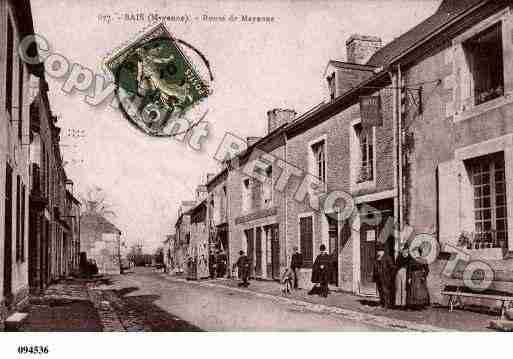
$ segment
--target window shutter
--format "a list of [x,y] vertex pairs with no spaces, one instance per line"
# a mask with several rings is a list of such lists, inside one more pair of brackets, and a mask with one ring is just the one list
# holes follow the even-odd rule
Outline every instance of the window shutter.
[[312,217],[301,217],[300,220],[300,242],[301,252],[303,256],[303,261],[304,267],[309,268],[313,265],[313,222]]
[[462,43],[455,46],[454,67],[455,76],[454,93],[454,99],[455,109],[459,112],[467,110],[471,107],[473,96],[471,92],[472,84],[473,80],[469,69],[470,69],[471,63],[470,65],[471,58],[466,56],[464,46]]
[[456,244],[459,233],[463,230],[473,231],[472,224],[472,208],[473,204],[471,188],[468,175],[463,162],[459,160],[453,160],[441,163],[438,166],[438,202],[439,232],[439,238],[441,243]]

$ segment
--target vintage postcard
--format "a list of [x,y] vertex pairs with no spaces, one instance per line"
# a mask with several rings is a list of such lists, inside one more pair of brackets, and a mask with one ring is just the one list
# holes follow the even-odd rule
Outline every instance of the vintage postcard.
[[[91,343],[115,337],[127,357],[144,355],[142,348],[155,348],[152,332],[243,332],[248,343],[228,355],[238,355],[259,340],[246,332],[310,332],[291,339],[291,351],[285,340],[267,336],[292,357],[318,355],[296,344],[304,338],[315,338],[314,332],[331,332],[310,348],[349,340],[349,332],[359,332],[359,347],[370,347],[363,355],[380,355],[380,344],[369,345],[369,332],[404,333],[394,337],[400,347],[405,332],[478,332],[488,337],[513,330],[513,2],[509,0],[315,0],[123,1],[0,0],[0,327],[0,355],[7,358],[68,356],[73,341],[52,342],[56,332],[95,333],[131,333],[124,337],[97,334]],[[181,342],[211,355],[212,347],[188,333]],[[106,349],[108,344],[87,346],[77,356]],[[228,337],[212,344],[230,347],[239,337]],[[44,340],[36,339],[35,332],[50,333]],[[271,347],[263,344],[248,356]],[[145,332],[132,342],[133,333]],[[16,339],[4,346],[5,337]]]

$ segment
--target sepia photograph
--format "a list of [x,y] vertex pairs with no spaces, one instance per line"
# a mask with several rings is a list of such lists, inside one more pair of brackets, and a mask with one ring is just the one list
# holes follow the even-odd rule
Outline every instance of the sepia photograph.
[[[256,332],[294,335],[275,338],[277,347],[291,345],[301,352],[299,341],[312,339],[312,347],[357,338],[356,356],[374,338],[385,341],[394,332],[398,347],[408,333],[480,333],[480,339],[513,331],[513,4],[511,0],[217,0],[125,0],[0,0],[0,341],[2,358],[53,357],[59,345],[50,343],[58,335],[64,352],[97,332],[127,333],[115,342],[135,346],[160,337],[156,343],[183,338],[192,348],[204,338],[190,332],[231,332],[228,337],[215,336],[223,346],[241,339],[254,346]],[[91,343],[109,338],[109,334],[100,334]],[[149,332],[175,332],[164,337]],[[91,345],[79,351],[100,350]]]

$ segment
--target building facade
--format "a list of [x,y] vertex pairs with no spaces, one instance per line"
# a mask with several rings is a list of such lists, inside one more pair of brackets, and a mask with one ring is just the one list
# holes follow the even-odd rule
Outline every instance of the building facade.
[[11,309],[26,301],[29,292],[28,279],[28,198],[30,182],[29,177],[29,115],[30,95],[28,87],[29,78],[35,73],[34,67],[28,66],[23,62],[18,54],[17,48],[19,44],[26,35],[33,34],[33,26],[29,1],[1,1],[0,6],[0,52],[0,85],[2,89],[0,96],[0,189],[1,196],[0,207],[0,217],[2,221],[0,228],[0,324]]
[[[47,96],[48,86],[45,80],[43,64],[26,63],[21,57],[18,48],[24,37],[34,34],[30,3],[28,0],[14,1],[0,1],[0,33],[2,38],[0,52],[0,85],[3,89],[0,93],[0,189],[2,197],[0,213],[3,223],[0,227],[0,323],[11,312],[28,299],[29,292],[37,293],[53,281],[70,274],[76,269],[78,236],[73,232],[72,223],[77,223],[76,209],[79,204],[65,187],[69,181],[65,172],[59,143],[60,139],[56,118],[52,115]],[[24,51],[27,56],[37,57],[37,51],[33,45]]]
[[[490,286],[494,289],[513,291],[512,259],[513,233],[513,129],[511,95],[513,88],[513,43],[510,36],[513,26],[510,1],[444,0],[430,17],[384,46],[378,37],[354,35],[346,41],[347,61],[329,60],[325,73],[328,96],[325,101],[298,117],[287,111],[274,110],[269,113],[269,130],[264,138],[248,138],[246,148],[224,164],[223,170],[208,180],[208,215],[211,243],[228,251],[230,264],[235,262],[239,250],[245,250],[252,264],[251,277],[276,280],[289,262],[293,247],[298,247],[305,260],[300,286],[309,288],[312,263],[319,251],[320,244],[324,244],[332,256],[332,286],[360,295],[377,295],[373,272],[379,242],[385,242],[396,255],[419,234],[429,237],[432,251],[422,251],[430,265],[428,281],[432,302],[443,302],[440,293],[445,284],[464,279],[466,271],[481,263],[478,269],[492,277]],[[442,273],[455,252],[464,256],[450,275]],[[364,104],[372,103],[380,111],[373,118]],[[254,161],[261,162],[256,171]]]
[[[513,130],[511,94],[513,90],[512,41],[513,20],[510,1],[468,1],[456,2],[444,1],[432,16],[378,52],[370,61],[383,62],[391,69],[395,82],[402,93],[417,92],[416,97],[409,101],[404,101],[399,113],[403,139],[401,158],[400,208],[402,227],[411,226],[415,233],[427,233],[437,238],[442,255],[432,263],[429,281],[431,295],[434,302],[443,302],[439,291],[447,284],[460,283],[466,274],[470,276],[473,269],[483,271],[491,289],[512,291],[513,263],[510,258],[513,241],[513,187]],[[453,255],[458,253],[461,259],[449,274],[444,271]]]
[[122,232],[112,223],[99,213],[89,212],[85,212],[81,214],[79,223],[80,233],[80,252],[85,253],[88,260],[93,261],[97,266],[100,274],[120,274],[121,268],[121,236]]

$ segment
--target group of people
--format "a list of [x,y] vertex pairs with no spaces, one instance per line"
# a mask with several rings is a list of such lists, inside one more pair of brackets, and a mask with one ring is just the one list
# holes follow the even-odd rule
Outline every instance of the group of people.
[[[374,266],[374,279],[378,291],[380,303],[384,308],[403,308],[420,309],[429,305],[430,301],[427,285],[427,278],[429,271],[428,265],[421,260],[424,250],[420,247],[411,249],[406,245],[395,259],[393,248],[389,245],[378,244],[376,250],[376,260]],[[313,263],[311,281],[314,285],[308,293],[312,295],[316,294],[326,298],[329,293],[329,283],[332,273],[332,255],[328,254],[325,244],[321,244],[319,248],[320,252]],[[294,247],[289,267],[282,276],[282,282],[291,281],[293,289],[298,289],[299,272],[303,264],[303,255],[298,252],[298,248]],[[239,286],[249,286],[250,261],[241,249],[239,258],[233,267],[238,267]]]
[[223,250],[221,249],[211,253],[209,259],[209,270],[210,278],[214,279],[217,278],[221,278],[225,277],[226,273],[227,263],[227,257]]
[[427,277],[429,273],[429,268],[427,264],[420,259],[423,255],[423,248],[419,247],[411,249],[407,246],[403,247],[396,259],[390,246],[384,245],[380,245],[377,249],[377,255],[374,270],[374,278],[377,287],[381,305],[385,308],[398,308],[421,309],[431,304],[427,284]]

